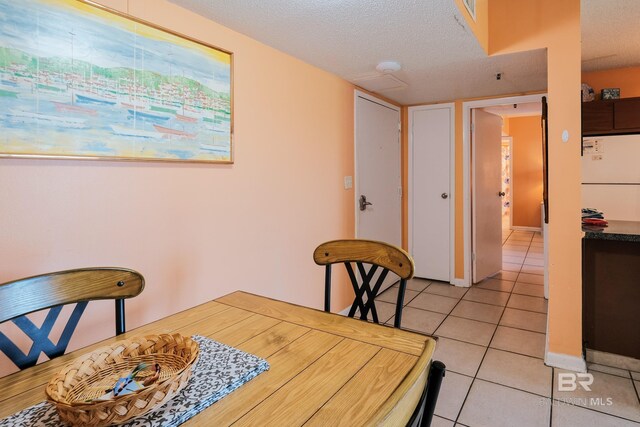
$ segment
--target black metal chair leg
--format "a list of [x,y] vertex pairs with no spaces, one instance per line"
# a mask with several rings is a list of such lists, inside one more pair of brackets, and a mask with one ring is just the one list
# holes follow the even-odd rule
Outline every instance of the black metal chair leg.
[[406,284],[406,279],[401,279],[400,281],[398,295],[397,299],[395,316],[394,323],[394,327],[399,328],[401,327],[402,313]]
[[423,416],[420,425],[422,427],[426,427],[431,425],[432,420],[443,377],[445,376],[446,366],[441,361],[433,361],[430,368],[426,391],[426,398]]
[[331,264],[327,264],[326,266],[325,273],[325,289],[324,310],[326,312],[330,312],[331,292]]
[[125,320],[125,309],[124,305],[125,305],[124,299],[115,299],[116,317],[116,335],[120,335],[124,333],[126,329]]

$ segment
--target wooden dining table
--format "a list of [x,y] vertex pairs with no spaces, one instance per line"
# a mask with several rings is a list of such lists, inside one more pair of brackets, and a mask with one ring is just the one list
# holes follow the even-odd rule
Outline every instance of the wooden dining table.
[[96,348],[139,335],[170,333],[205,336],[263,358],[269,362],[270,368],[185,423],[186,426],[265,425],[289,426],[380,425],[405,425],[419,401],[427,380],[428,370],[435,346],[434,338],[417,333],[375,324],[243,292],[235,292],[217,299],[132,330],[124,334],[78,350],[0,379],[0,419],[45,400],[44,387],[55,373],[75,358]]

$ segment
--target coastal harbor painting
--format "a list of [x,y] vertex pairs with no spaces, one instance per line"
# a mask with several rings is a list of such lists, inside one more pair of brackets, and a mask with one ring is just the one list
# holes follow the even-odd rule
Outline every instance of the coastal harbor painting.
[[233,163],[232,130],[232,54],[110,10],[77,0],[0,0],[0,157],[35,157],[178,161]]

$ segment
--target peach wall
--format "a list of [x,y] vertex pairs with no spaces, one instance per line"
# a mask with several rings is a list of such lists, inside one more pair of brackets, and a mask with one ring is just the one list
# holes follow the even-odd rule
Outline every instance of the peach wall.
[[[146,277],[147,287],[141,296],[126,303],[129,329],[239,289],[318,308],[322,306],[324,268],[315,265],[311,256],[316,245],[328,239],[354,237],[354,194],[343,189],[343,176],[354,175],[353,140],[354,87],[348,82],[163,0],[101,0],[105,5],[234,52],[235,165],[176,164],[100,161],[0,159],[0,236],[1,282],[46,272],[86,266],[123,266],[138,270]],[[113,334],[113,304],[96,304],[85,313],[81,333],[74,335],[73,348]],[[334,292],[334,310],[348,305],[345,293]],[[0,359],[0,369],[7,366]]]
[[539,115],[531,117],[514,117],[509,119],[509,134],[512,138],[512,225],[518,227],[541,227],[540,205],[543,195],[542,158],[542,152],[541,148],[542,134]]
[[[549,249],[549,287],[548,340],[549,352],[578,357],[582,354],[581,232],[579,217],[581,207],[580,190],[580,162],[581,122],[580,87],[581,79],[580,0],[541,0],[534,2],[514,2],[510,0],[492,0],[489,7],[489,54],[499,54],[543,48],[547,47],[549,110]],[[561,135],[566,129],[569,137],[568,142],[562,142]]]
[[594,89],[597,99],[600,97],[601,89],[606,88],[620,88],[621,92],[621,98],[640,97],[640,67],[628,67],[626,68],[621,68],[582,73],[582,82],[587,83]]
[[509,136],[509,118],[507,117],[503,117],[502,132],[502,136]]

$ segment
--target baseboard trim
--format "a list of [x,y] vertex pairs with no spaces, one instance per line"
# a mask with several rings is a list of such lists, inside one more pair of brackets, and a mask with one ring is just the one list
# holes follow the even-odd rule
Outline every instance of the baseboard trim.
[[560,353],[546,352],[544,361],[547,366],[564,369],[576,372],[587,372],[587,367],[586,362],[584,358],[580,356],[574,356]]
[[619,355],[593,350],[586,348],[586,359],[588,363],[592,363],[614,367],[621,369],[634,371],[636,372],[640,372],[640,359],[636,359],[631,357]]
[[543,228],[539,227],[519,226],[518,226],[511,226],[511,229],[514,231],[522,231],[541,232]]
[[470,286],[465,279],[461,279],[455,278],[451,280],[450,279],[450,284],[460,287],[470,287]]
[[549,352],[549,328],[548,315],[547,320],[545,339],[545,350],[544,363],[548,366],[582,373],[587,372],[587,365],[583,355],[577,356],[559,353]]

